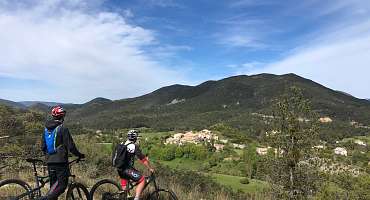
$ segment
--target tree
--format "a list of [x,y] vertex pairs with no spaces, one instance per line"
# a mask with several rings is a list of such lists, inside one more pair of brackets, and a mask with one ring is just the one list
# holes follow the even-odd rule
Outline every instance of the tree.
[[184,154],[181,147],[178,146],[175,151],[175,157],[178,158],[182,158]]
[[313,161],[315,157],[312,147],[318,144],[318,117],[311,109],[309,100],[305,99],[301,90],[295,87],[291,87],[289,92],[283,95],[278,99],[273,108],[273,130],[268,134],[267,139],[272,147],[276,148],[275,155],[271,162],[270,182],[272,183],[274,191],[278,198],[291,199],[307,199],[313,192],[317,191],[317,178],[318,172]]
[[172,145],[168,145],[162,148],[162,152],[161,159],[166,161],[170,161],[176,158],[175,157],[176,146]]
[[21,121],[20,120],[16,118],[18,113],[16,113],[14,109],[11,108],[6,106],[0,105],[0,136],[3,135],[10,135],[14,136],[23,133],[23,128],[24,128]]
[[251,179],[255,177],[256,173],[257,161],[256,146],[253,144],[249,144],[245,150],[244,149],[243,155],[243,159],[246,163],[246,177],[251,178]]

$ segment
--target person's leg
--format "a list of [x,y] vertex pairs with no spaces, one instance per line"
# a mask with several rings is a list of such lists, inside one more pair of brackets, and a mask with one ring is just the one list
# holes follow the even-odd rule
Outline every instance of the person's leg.
[[50,188],[51,188],[53,184],[57,181],[57,175],[55,167],[52,165],[48,165],[48,172],[49,178],[50,182],[49,180]]
[[127,179],[121,178],[121,182],[120,180],[122,190],[126,190],[127,182],[128,182]]
[[137,170],[133,168],[129,169],[126,169],[123,174],[131,180],[139,183],[136,188],[136,191],[135,200],[139,200],[141,196],[141,194],[145,185],[144,176]]
[[68,180],[69,172],[68,165],[64,164],[60,165],[57,165],[53,166],[53,169],[55,169],[56,176],[56,180],[51,187],[48,193],[47,194],[47,199],[50,200],[57,200],[60,195],[65,191],[68,185]]
[[[58,179],[57,176],[56,167],[53,165],[48,165],[47,167],[48,171],[49,179],[50,188],[48,193],[49,193],[56,183]],[[35,199],[38,200],[46,200],[48,199],[48,195]]]
[[142,180],[139,180],[139,184],[137,185],[136,190],[135,200],[139,200],[140,198],[145,185],[144,177],[142,177]]
[[118,174],[120,178],[120,181],[122,190],[126,190],[126,186],[128,182],[129,177],[127,176],[124,169],[117,169]]

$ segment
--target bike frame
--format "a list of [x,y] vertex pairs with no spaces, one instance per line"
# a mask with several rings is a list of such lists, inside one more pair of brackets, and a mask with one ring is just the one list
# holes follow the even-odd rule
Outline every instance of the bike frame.
[[[144,191],[147,187],[149,185],[152,183],[153,183],[155,190],[158,190],[159,188],[156,182],[156,178],[154,174],[152,172],[151,175],[146,177],[145,177],[145,184],[143,190]],[[133,183],[129,180],[128,181],[126,186],[126,190],[125,193],[126,197],[125,197],[127,200],[127,196],[129,192],[130,191],[136,186],[140,183],[131,184]],[[150,181],[146,181],[148,178],[149,180]]]
[[41,195],[41,188],[43,188],[46,184],[47,183],[50,181],[48,176],[38,176],[36,166],[36,162],[33,162],[33,166],[35,181],[36,187],[33,189],[31,189],[31,193],[36,192],[36,197],[40,197]]
[[[41,189],[49,182],[50,182],[49,176],[39,176],[37,173],[36,162],[32,162],[33,166],[35,181],[36,187],[34,188],[32,188],[27,184],[29,191],[20,195],[16,197],[16,199],[20,199],[26,196],[30,196],[33,198],[37,197],[41,197]],[[75,162],[79,162],[80,160],[81,159],[76,159],[68,163],[69,169],[71,165],[72,164]],[[70,175],[68,176],[73,178],[71,183],[69,183],[69,186],[73,184],[75,176],[76,175]]]

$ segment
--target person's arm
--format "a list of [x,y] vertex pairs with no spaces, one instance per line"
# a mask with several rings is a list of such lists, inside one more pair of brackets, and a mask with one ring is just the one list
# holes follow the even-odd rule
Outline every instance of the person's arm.
[[76,147],[76,146],[73,140],[72,136],[71,136],[68,128],[64,128],[63,126],[63,141],[68,150],[73,154],[78,157],[83,158],[84,158],[84,154],[80,153]]
[[137,147],[135,151],[135,153],[137,157],[143,165],[147,167],[153,174],[154,170],[151,166],[147,157],[144,155],[139,147]]
[[154,170],[151,166],[147,157],[146,157],[143,159],[139,161],[144,165],[145,165],[153,174]]

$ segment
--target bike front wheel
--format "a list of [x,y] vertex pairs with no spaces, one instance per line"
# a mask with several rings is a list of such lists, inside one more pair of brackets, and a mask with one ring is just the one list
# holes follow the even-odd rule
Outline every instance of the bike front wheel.
[[98,181],[92,188],[90,192],[90,196],[91,200],[103,200],[118,199],[125,193],[122,193],[121,186],[117,183],[112,180],[107,179],[103,179],[105,180]]
[[157,190],[152,193],[151,194],[149,198],[151,200],[177,200],[177,198],[174,192],[170,190],[158,189],[160,190]]
[[87,189],[83,184],[79,183],[73,183],[68,189],[66,196],[66,200],[90,200],[90,198],[89,193]]
[[14,179],[9,179],[1,181],[0,182],[0,200],[18,199],[21,200],[29,200],[34,199],[30,190],[30,186],[25,182],[20,180]]

